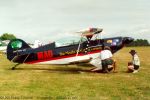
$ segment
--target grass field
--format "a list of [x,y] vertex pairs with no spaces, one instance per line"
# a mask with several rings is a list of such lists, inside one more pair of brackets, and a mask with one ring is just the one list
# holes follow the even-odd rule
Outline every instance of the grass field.
[[[111,73],[107,74],[97,73],[85,72],[91,68],[91,66],[81,66],[83,65],[78,66],[74,65],[64,66],[40,65],[21,65],[15,70],[10,69],[14,64],[7,60],[5,55],[0,55],[0,99],[4,100],[7,99],[17,100],[15,99],[24,100],[67,100],[65,99],[72,100],[150,100],[150,47],[136,47],[132,48],[125,48],[116,53],[114,56],[117,61],[118,71],[117,73]],[[134,49],[138,52],[141,62],[140,72],[135,74],[131,73],[126,73],[127,62],[131,60],[131,57],[129,53],[130,49]]]

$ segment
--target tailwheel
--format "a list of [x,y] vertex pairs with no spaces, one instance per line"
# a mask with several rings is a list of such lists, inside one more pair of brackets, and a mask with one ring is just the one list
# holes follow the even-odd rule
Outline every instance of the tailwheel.
[[21,65],[19,63],[17,64],[10,69],[15,70],[15,68],[19,65]]

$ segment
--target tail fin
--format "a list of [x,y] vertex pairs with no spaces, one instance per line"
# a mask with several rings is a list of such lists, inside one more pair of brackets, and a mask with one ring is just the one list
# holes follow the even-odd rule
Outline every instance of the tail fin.
[[14,59],[15,57],[16,55],[17,57],[17,53],[15,51],[28,48],[31,48],[27,43],[20,39],[14,39],[10,41],[7,47],[7,59],[11,60],[10,61]]

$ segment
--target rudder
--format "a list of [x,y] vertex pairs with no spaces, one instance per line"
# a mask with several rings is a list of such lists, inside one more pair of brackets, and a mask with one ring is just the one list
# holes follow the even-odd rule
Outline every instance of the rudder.
[[31,48],[26,42],[20,39],[14,39],[10,41],[7,47],[7,59],[11,61],[13,60],[16,55],[17,57],[17,52],[14,52],[22,49]]

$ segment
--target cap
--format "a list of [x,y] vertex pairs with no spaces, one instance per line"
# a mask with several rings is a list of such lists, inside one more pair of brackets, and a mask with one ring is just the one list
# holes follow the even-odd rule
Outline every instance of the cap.
[[106,50],[110,50],[112,49],[108,46],[105,46],[104,49]]
[[128,53],[136,53],[136,51],[134,50],[132,50]]

